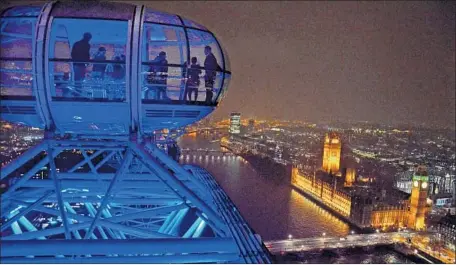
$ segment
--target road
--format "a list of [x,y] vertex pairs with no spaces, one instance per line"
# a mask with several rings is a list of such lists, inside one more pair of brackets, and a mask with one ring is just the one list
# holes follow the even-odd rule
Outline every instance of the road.
[[414,235],[414,233],[406,232],[395,232],[391,233],[358,234],[345,236],[344,238],[336,237],[323,237],[315,238],[293,239],[265,242],[266,245],[271,252],[272,253],[289,252],[306,251],[322,249],[341,248],[353,247],[357,246],[360,247],[384,244],[392,244],[404,240],[409,237]]
[[391,233],[357,234],[347,236],[343,238],[337,237],[328,237],[308,238],[271,241],[265,242],[266,246],[272,254],[275,254],[283,252],[293,252],[327,249],[370,246],[386,244],[401,243],[405,244],[416,249],[415,254],[420,256],[417,250],[421,251],[445,263],[450,264],[455,263],[455,253],[440,246],[432,247],[431,238],[434,235],[421,234],[413,232],[393,232]]
[[431,256],[447,264],[453,264],[456,262],[455,257],[455,253],[449,249],[445,248],[432,240],[432,236],[426,235],[420,235],[412,238],[411,245],[415,248]]

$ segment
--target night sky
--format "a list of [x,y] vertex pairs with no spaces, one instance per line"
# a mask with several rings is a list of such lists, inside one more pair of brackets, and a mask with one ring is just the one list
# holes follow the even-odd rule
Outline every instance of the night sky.
[[446,127],[455,127],[455,21],[456,5],[448,1],[398,2],[394,1],[378,2],[317,1],[313,2],[271,2],[249,1],[217,2],[173,1],[169,2],[129,1],[130,3],[145,4],[155,9],[179,14],[202,24],[214,32],[229,54],[232,70],[234,76],[225,99],[213,115],[216,119],[228,116],[231,111],[239,111],[245,117],[292,119],[307,121],[355,121],[362,120],[390,124],[399,123]]
[[201,23],[214,32],[228,52],[234,77],[224,101],[213,116],[220,117],[226,116],[232,111],[239,111],[243,116],[320,121],[335,120],[363,120],[385,123],[409,123],[455,127],[455,4],[442,2],[398,2],[394,1],[378,2],[317,1],[313,2],[262,2],[258,1],[234,2],[143,2],[149,6],[161,10],[176,13]]

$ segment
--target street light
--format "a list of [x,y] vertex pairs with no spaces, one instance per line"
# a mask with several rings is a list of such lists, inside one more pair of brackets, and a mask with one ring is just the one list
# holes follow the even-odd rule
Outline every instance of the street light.
[[351,233],[352,235],[356,233],[352,230]]
[[294,237],[290,234],[288,236],[289,241],[290,240]]
[[376,233],[379,233],[381,231],[378,229],[376,229]]
[[325,231],[324,233],[323,231],[322,236],[325,237],[326,235]]

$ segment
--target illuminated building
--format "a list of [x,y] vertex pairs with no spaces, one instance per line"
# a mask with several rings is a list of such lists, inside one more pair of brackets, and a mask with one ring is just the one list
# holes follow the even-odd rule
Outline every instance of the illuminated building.
[[351,199],[349,195],[342,191],[338,191],[334,185],[326,182],[317,178],[315,174],[312,176],[306,176],[300,173],[297,168],[293,168],[291,180],[294,187],[306,193],[315,198],[336,212],[346,217],[350,217]]
[[402,227],[406,224],[407,216],[407,212],[405,206],[407,205],[378,205],[373,208],[371,215],[371,227],[375,228],[398,227]]
[[[318,201],[328,207],[336,213],[348,219],[359,227],[364,228],[379,228],[384,229],[404,227],[407,222],[408,210],[408,199],[409,195],[399,190],[392,190],[386,197],[386,191],[383,189],[381,196],[377,190],[352,187],[347,187],[343,188],[337,185],[337,177],[333,179],[334,181],[330,182],[326,173],[320,171],[312,176],[306,175],[300,172],[298,168],[293,168],[291,179],[292,186]],[[326,176],[327,181],[322,180]]]
[[416,169],[412,179],[413,183],[411,195],[410,200],[410,208],[408,220],[408,227],[412,229],[419,230],[425,230],[425,219],[427,208],[426,202],[427,204],[428,187],[429,179],[427,171],[425,166],[418,166]]
[[241,120],[240,122],[241,116],[241,114],[239,113],[231,113],[230,122],[229,133],[232,134],[239,134],[240,132],[240,128]]
[[249,133],[250,133],[254,132],[255,126],[255,120],[253,119],[249,119],[248,124],[248,129]]
[[340,138],[334,133],[330,133],[325,135],[323,154],[323,160],[322,167],[324,171],[329,173],[330,172],[335,173],[339,171],[340,166],[341,144]]
[[449,249],[455,250],[456,238],[456,215],[452,215],[448,213],[448,214],[439,220],[437,228],[439,237],[442,239]]
[[354,168],[348,168],[346,169],[345,180],[345,186],[348,187],[352,186],[355,181],[356,171],[356,169]]

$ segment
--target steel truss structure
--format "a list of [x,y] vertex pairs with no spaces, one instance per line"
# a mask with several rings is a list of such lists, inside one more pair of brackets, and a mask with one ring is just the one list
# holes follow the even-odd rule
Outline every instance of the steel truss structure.
[[[26,164],[29,168],[1,197],[1,263],[270,263],[271,259],[259,236],[255,235],[223,190],[206,170],[195,166],[181,166],[151,142],[131,140],[68,140],[45,136],[44,140],[1,169],[1,180],[9,178]],[[66,153],[80,153],[80,160],[72,162],[71,167],[59,168],[59,161],[64,158]],[[32,179],[43,167],[47,167],[48,179]]]

